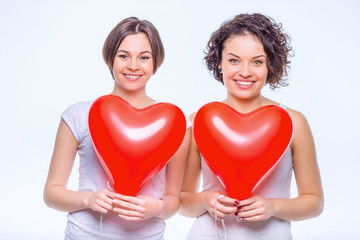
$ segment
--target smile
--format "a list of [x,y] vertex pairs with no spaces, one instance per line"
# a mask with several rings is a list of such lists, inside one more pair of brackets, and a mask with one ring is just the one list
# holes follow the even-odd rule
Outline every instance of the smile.
[[238,80],[240,81],[235,81],[236,83],[242,86],[248,86],[253,84],[255,82],[251,81],[242,81]]
[[124,74],[125,77],[130,80],[135,80],[139,79],[142,75],[132,75]]

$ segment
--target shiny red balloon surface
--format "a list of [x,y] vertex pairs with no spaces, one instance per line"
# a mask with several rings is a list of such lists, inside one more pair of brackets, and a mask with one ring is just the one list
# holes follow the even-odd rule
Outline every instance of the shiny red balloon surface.
[[88,120],[90,136],[96,153],[112,184],[115,191],[125,195],[134,195],[163,167],[174,154],[182,142],[186,129],[186,120],[181,110],[177,107],[169,103],[158,103],[145,108],[139,109],[133,107],[120,97],[113,95],[105,95],[95,100],[90,109]]
[[194,120],[194,135],[196,143],[202,156],[212,171],[217,177],[229,196],[240,200],[249,198],[256,189],[274,169],[280,161],[290,144],[293,134],[293,125],[291,117],[285,109],[274,105],[269,105],[261,107],[249,113],[243,114],[238,112],[226,104],[218,102],[213,102],[205,105],[196,113]]

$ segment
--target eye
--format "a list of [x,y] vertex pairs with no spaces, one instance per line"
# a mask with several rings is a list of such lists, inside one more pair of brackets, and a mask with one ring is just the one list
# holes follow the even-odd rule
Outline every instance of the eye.
[[150,57],[148,56],[142,56],[141,55],[140,60],[145,61],[150,59]]
[[233,64],[240,62],[236,59],[229,59],[230,64],[231,63],[235,63]]
[[264,62],[260,60],[256,60],[252,63],[255,65],[262,65]]
[[124,54],[121,54],[117,56],[119,57],[119,58],[124,60],[128,59],[128,56]]

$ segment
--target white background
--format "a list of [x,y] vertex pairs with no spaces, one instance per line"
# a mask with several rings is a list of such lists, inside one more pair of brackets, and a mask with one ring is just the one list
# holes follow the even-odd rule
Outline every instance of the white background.
[[[203,62],[203,52],[210,34],[218,28],[222,22],[242,12],[259,12],[271,16],[277,21],[282,22],[285,30],[291,37],[295,55],[292,60],[288,87],[276,91],[264,90],[265,95],[305,114],[311,126],[315,140],[325,195],[325,209],[320,217],[300,222],[292,222],[294,239],[360,239],[359,217],[360,213],[359,202],[360,165],[359,148],[360,119],[359,114],[359,69],[360,48],[359,17],[360,3],[354,0],[330,1],[240,1],[185,0],[173,2],[163,0],[141,1],[37,1],[1,0],[0,5],[0,174],[1,193],[0,202],[0,239],[62,239],[66,221],[66,214],[46,207],[41,196],[52,152],[56,132],[62,111],[69,105],[81,100],[89,100],[112,91],[113,81],[101,55],[102,46],[108,33],[123,18],[133,16],[149,20],[158,28],[166,50],[165,61],[148,85],[148,92],[154,99],[175,103],[189,115],[206,102],[222,100],[225,96],[225,88],[210,76]],[[184,239],[193,220],[177,215],[168,221],[165,239]],[[77,172],[76,168],[69,184],[76,189]]]

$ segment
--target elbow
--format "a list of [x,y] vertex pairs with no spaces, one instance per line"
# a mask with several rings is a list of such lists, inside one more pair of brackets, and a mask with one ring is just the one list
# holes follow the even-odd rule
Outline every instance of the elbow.
[[51,208],[54,208],[54,205],[52,196],[51,191],[48,186],[45,186],[43,193],[43,200],[46,205],[47,206]]
[[324,207],[324,198],[322,197],[320,197],[318,201],[317,207],[315,211],[315,216],[319,216],[323,211]]
[[184,194],[183,191],[180,195],[180,203],[178,213],[183,216],[188,217],[189,217],[189,214],[185,205],[186,205],[184,201],[185,199],[183,198],[186,198],[182,195]]
[[183,209],[185,208],[181,205],[180,205],[178,213],[183,216],[188,217],[189,216],[186,211],[186,209]]
[[179,214],[186,217],[194,218],[199,216],[203,214],[206,211],[202,212],[201,208],[202,209],[200,205],[196,204],[191,200],[191,196],[189,196],[189,192],[182,192],[181,194],[180,203]]
[[318,196],[316,197],[316,201],[314,201],[313,207],[311,213],[309,217],[310,218],[318,217],[323,211],[324,207],[324,200],[323,196]]
[[46,186],[43,193],[43,200],[46,205],[46,206],[51,207],[51,202],[49,194],[46,188]]
[[167,220],[178,212],[180,207],[180,202],[179,197],[173,196],[166,196],[168,197],[164,197],[161,201],[162,206],[160,208],[161,210],[159,214],[158,215],[159,218],[163,220]]

